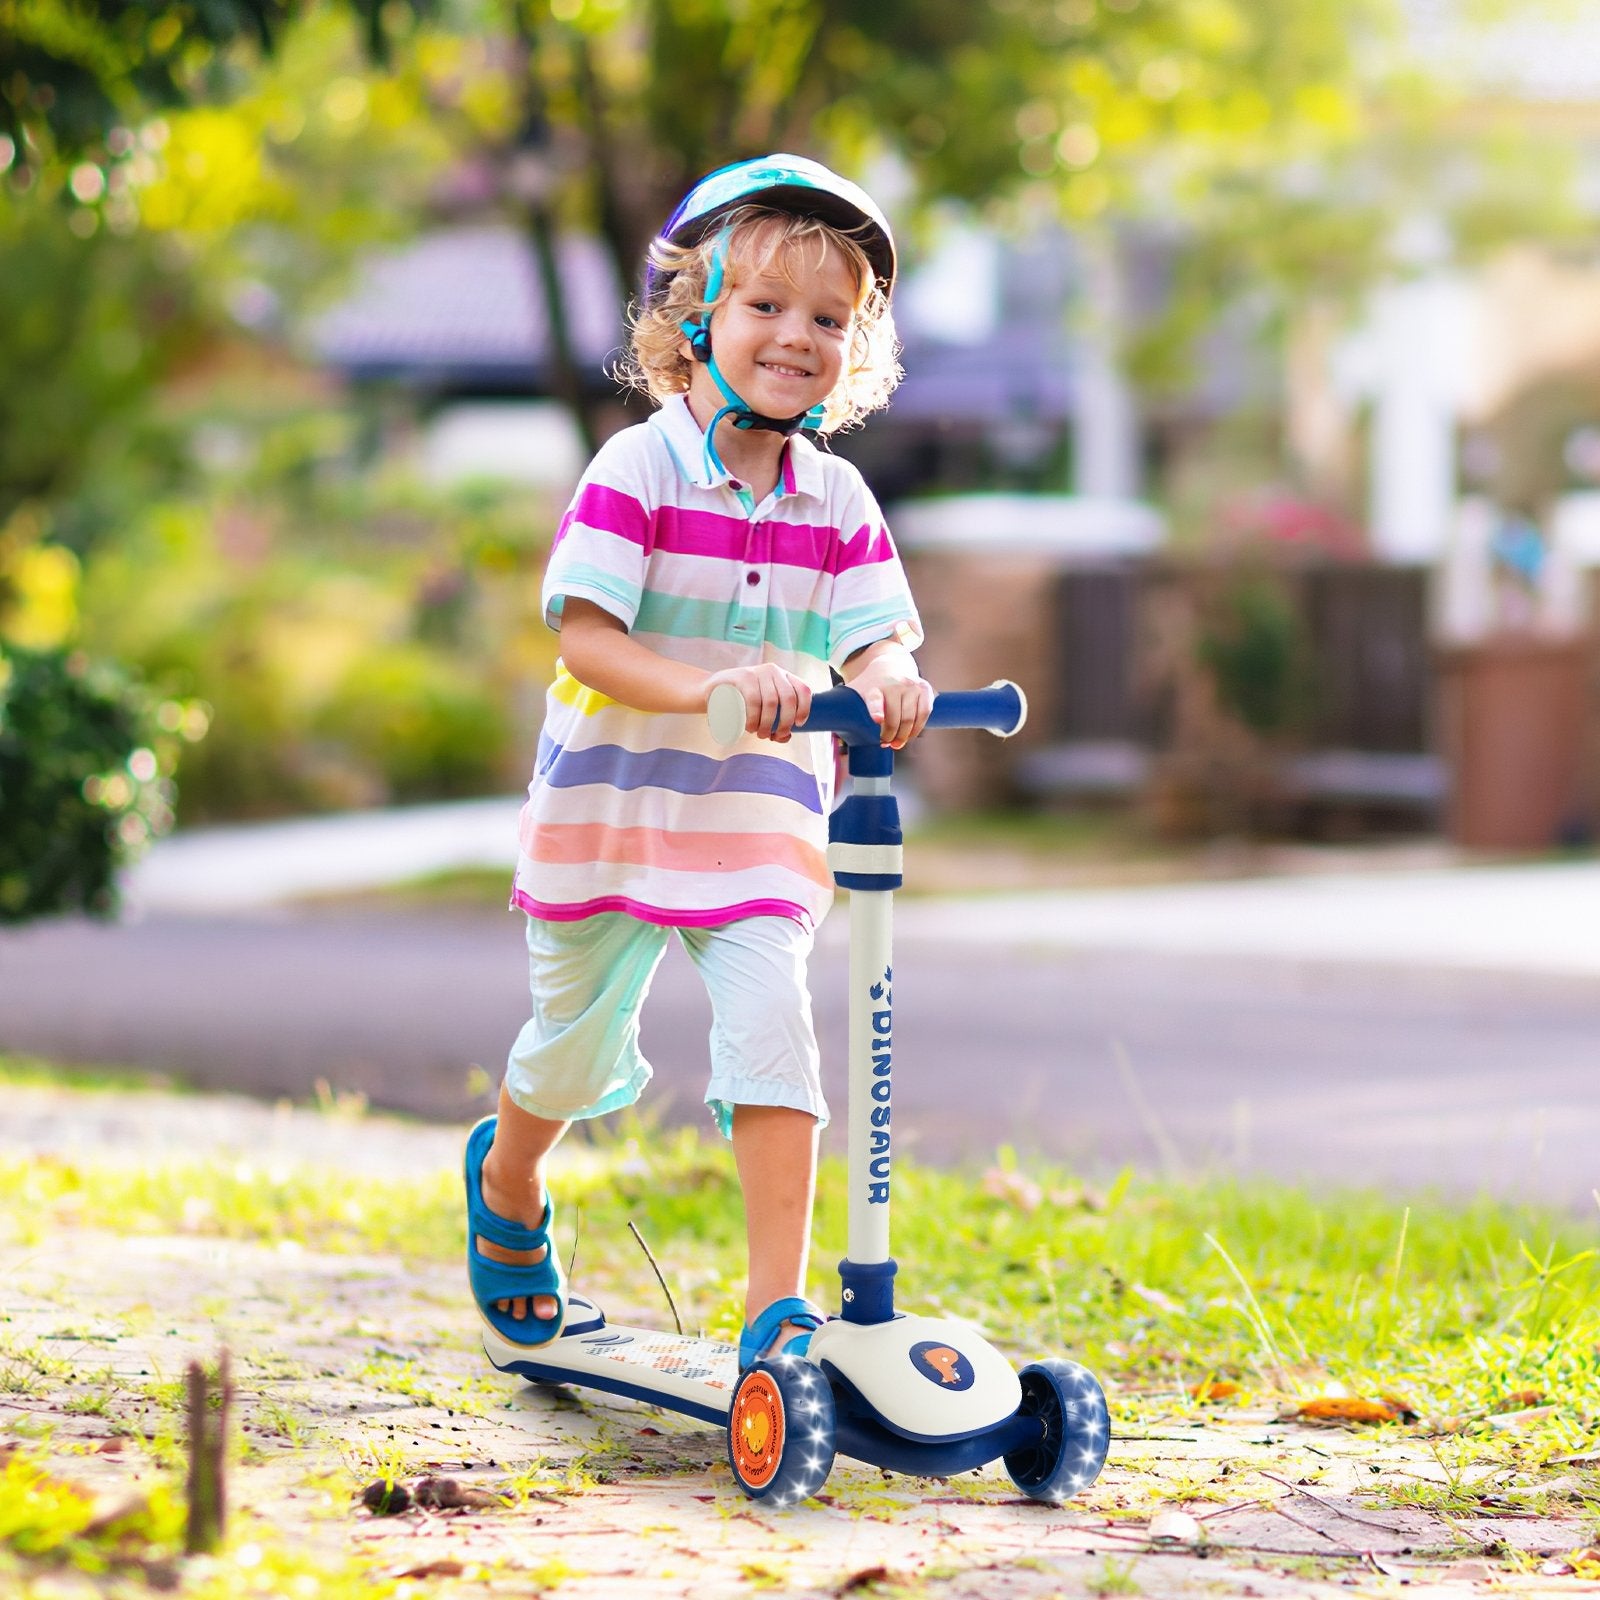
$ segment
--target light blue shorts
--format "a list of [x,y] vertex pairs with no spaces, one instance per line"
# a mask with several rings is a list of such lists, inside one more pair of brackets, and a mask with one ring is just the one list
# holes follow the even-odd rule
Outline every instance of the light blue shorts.
[[814,935],[793,919],[774,916],[753,917],[711,928],[668,928],[619,913],[603,913],[573,922],[526,919],[533,1012],[510,1050],[505,1083],[511,1099],[524,1110],[552,1121],[596,1117],[636,1102],[653,1073],[639,1046],[639,1012],[671,937],[679,937],[706,986],[713,1012],[710,1041],[711,1075],[705,1098],[724,1136],[730,1133],[735,1105],[783,1106],[807,1111],[825,1125],[828,1118],[805,972]]

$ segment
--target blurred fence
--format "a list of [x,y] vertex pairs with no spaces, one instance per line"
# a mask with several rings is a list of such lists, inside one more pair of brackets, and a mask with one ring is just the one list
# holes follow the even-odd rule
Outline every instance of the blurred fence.
[[[947,740],[918,752],[918,774],[933,805],[968,808],[1022,798],[1107,803],[1145,801],[1162,783],[1237,790],[1238,806],[1210,807],[1213,825],[1233,825],[1235,813],[1273,811],[1272,825],[1316,832],[1332,813],[1340,830],[1436,823],[1448,785],[1436,741],[1437,667],[1428,631],[1428,572],[1420,568],[1313,562],[1264,572],[1166,560],[1080,565],[1048,571],[1022,561],[930,552],[909,560],[930,640],[921,656],[933,682],[975,683],[1006,675],[1022,681],[1030,697],[1029,726],[1003,751],[974,740]],[[1283,615],[1279,670],[1290,675],[1283,725],[1251,733],[1223,702],[1204,662],[1204,637],[1232,584],[1265,583]]]
[[[1423,568],[1336,566],[1300,569],[1280,576],[1300,621],[1310,688],[1308,712],[1299,736],[1308,747],[1423,754],[1429,748],[1430,708],[1435,692],[1434,667],[1427,641],[1427,574]],[[1141,662],[1141,622],[1159,591],[1192,586],[1200,575],[1180,567],[1157,565],[1123,566],[1065,571],[1054,576],[1053,670],[1058,678],[1048,736],[1065,741],[1123,741],[1155,748],[1172,737],[1171,719]]]

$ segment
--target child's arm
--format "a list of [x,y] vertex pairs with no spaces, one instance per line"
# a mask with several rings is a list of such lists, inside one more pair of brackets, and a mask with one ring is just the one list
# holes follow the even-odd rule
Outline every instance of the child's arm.
[[911,652],[895,639],[880,639],[855,652],[844,661],[841,673],[846,683],[862,695],[870,713],[883,726],[882,743],[898,750],[920,733],[926,724],[933,704],[933,688],[922,678]]
[[786,743],[793,725],[808,714],[812,691],[807,683],[772,663],[708,673],[690,664],[668,658],[639,643],[627,631],[622,621],[592,602],[568,596],[563,605],[561,619],[561,655],[568,671],[586,686],[632,708],[648,712],[695,714],[705,710],[711,688],[722,682],[734,682],[745,698],[748,732]]

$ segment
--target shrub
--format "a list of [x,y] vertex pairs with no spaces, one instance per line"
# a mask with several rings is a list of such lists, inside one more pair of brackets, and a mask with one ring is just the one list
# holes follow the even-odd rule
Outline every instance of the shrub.
[[78,910],[106,916],[116,911],[116,873],[172,822],[173,776],[179,735],[198,732],[187,709],[170,702],[154,706],[145,691],[117,669],[65,651],[27,651],[0,643],[0,923]]

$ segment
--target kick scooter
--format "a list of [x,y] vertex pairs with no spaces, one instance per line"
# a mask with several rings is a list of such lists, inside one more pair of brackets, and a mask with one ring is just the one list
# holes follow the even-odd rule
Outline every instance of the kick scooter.
[[[643,1400],[727,1429],[731,1470],[746,1495],[782,1507],[820,1490],[838,1453],[906,1475],[949,1476],[1001,1459],[1016,1488],[1037,1501],[1059,1502],[1091,1485],[1103,1466],[1111,1439],[1102,1386],[1082,1365],[1058,1358],[1029,1363],[1019,1373],[965,1321],[895,1312],[896,1264],[889,1254],[892,1127],[892,899],[902,880],[901,829],[891,785],[894,759],[859,694],[844,687],[816,694],[800,733],[835,733],[846,743],[853,790],[830,817],[829,864],[838,886],[850,890],[850,948],[847,1259],[840,1263],[841,1312],[812,1333],[807,1354],[762,1358],[741,1373],[735,1346],[608,1323],[594,1304],[570,1292],[561,1334],[535,1349],[511,1345],[485,1326],[484,1347],[493,1366],[541,1384],[575,1384]],[[1018,686],[1003,681],[985,689],[936,695],[928,728],[982,728],[1006,737],[1022,726],[1027,707]],[[745,708],[738,690],[727,684],[713,692],[707,714],[714,737],[729,746],[744,733]]]

